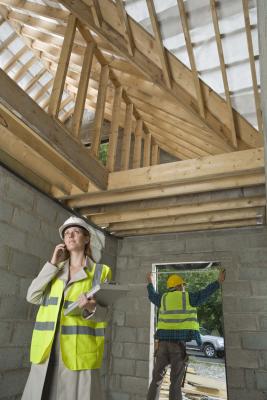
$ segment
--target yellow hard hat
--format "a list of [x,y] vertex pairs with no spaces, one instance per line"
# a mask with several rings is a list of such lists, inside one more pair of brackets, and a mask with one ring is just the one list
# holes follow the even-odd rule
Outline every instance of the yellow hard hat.
[[185,283],[182,277],[178,275],[170,275],[167,281],[167,288],[171,288],[175,287],[179,285],[183,285]]

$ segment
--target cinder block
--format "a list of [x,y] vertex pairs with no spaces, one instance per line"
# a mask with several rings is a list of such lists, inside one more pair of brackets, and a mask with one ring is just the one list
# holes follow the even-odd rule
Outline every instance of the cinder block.
[[267,250],[266,245],[266,240],[264,245],[262,247],[256,246],[252,249],[250,245],[248,247],[242,246],[242,252],[241,250],[239,255],[241,264],[245,266],[251,266],[252,269],[256,263],[256,268],[262,267],[266,269]]
[[13,297],[7,297],[1,298],[0,305],[0,318],[6,319],[10,319],[14,320],[19,319],[27,319],[27,318],[29,307],[25,300],[16,296],[11,296]]
[[61,242],[60,235],[59,237],[58,227],[56,226],[51,225],[44,221],[41,221],[40,232],[41,235],[49,242],[53,243],[53,245],[55,245]]
[[250,368],[254,369],[259,367],[259,353],[256,351],[244,350],[239,349],[235,349],[231,348],[233,349],[227,351],[226,355],[227,365],[228,367],[237,368],[244,368],[250,369]]
[[135,328],[121,327],[116,327],[115,330],[115,337],[114,341],[117,342],[124,342],[135,343],[137,334],[136,335],[136,330]]
[[224,319],[224,324],[226,329],[230,331],[254,331],[258,330],[258,325],[257,316],[253,314],[252,315],[248,314],[240,315],[232,314],[227,314]]
[[238,293],[238,296],[249,296],[252,294],[251,291],[251,286],[249,281],[244,280],[240,281],[236,281],[232,282],[228,280],[223,283],[223,294],[226,296],[237,295]]
[[0,220],[4,222],[10,223],[13,215],[14,207],[0,198]]
[[24,367],[23,366],[23,362],[24,352],[23,348],[19,347],[0,347],[0,361],[1,369],[4,369],[5,371],[20,368]]
[[136,361],[136,376],[139,377],[147,378],[148,380],[149,374],[149,365],[148,361]]
[[150,328],[137,328],[137,342],[140,343],[144,343],[149,344],[150,342]]
[[0,268],[7,269],[8,269],[9,261],[9,247],[7,246],[0,246]]
[[22,393],[28,376],[28,370],[26,369],[18,369],[16,370],[6,371],[0,375],[0,381],[1,393],[8,397],[9,396],[13,396],[18,395]]
[[[41,195],[37,197],[35,210],[40,219],[44,220],[56,225],[56,220],[58,212],[60,208],[60,206],[56,204],[48,198]],[[49,208],[49,213],[48,211]]]
[[257,387],[259,390],[263,390],[267,391],[267,371],[265,370],[259,370],[257,371],[256,372],[256,377]]
[[13,296],[18,292],[19,288],[19,281],[18,277],[15,276],[14,273],[7,271],[3,270],[1,273],[0,288],[0,296]]
[[26,239],[27,236],[25,232],[20,231],[19,229],[9,224],[4,223],[0,221],[0,241],[2,245],[6,245],[8,246],[12,245],[12,247],[18,249],[22,251],[25,251]]
[[267,336],[267,332],[257,332],[245,333],[245,332],[241,334],[241,338],[243,345],[244,348],[251,350],[267,350],[267,342],[266,338]]
[[32,281],[32,278],[20,278],[19,283],[19,296],[25,299],[26,299],[27,292],[30,285]]
[[123,391],[125,392],[143,395],[146,393],[148,384],[147,379],[139,378],[141,377],[122,376],[121,379],[121,386]]
[[124,326],[125,324],[125,312],[117,310],[114,310],[112,317],[112,323],[115,325],[120,326]]
[[251,266],[240,269],[239,278],[239,279],[255,281],[260,281],[264,282],[267,278],[267,268],[264,268],[253,265],[253,267],[251,264]]
[[237,298],[234,296],[223,296],[223,310],[225,314],[225,315],[229,313],[238,312],[238,307],[237,307],[239,303],[238,302]]
[[3,189],[1,193],[4,198],[9,202],[15,205],[19,205],[22,208],[26,210],[32,210],[34,202],[35,191],[32,189],[25,183],[21,181],[17,178],[10,174],[5,176],[5,181]]
[[14,272],[18,276],[34,278],[37,274],[39,271],[39,267],[40,261],[39,257],[35,256],[31,254],[19,251],[11,248],[10,250],[11,254],[10,261],[10,270]]
[[140,328],[145,327],[149,327],[150,325],[150,307],[147,306],[143,308],[145,309],[141,309],[140,308],[139,313],[126,313],[126,319],[125,326],[132,327]]
[[[112,393],[113,389],[115,391],[121,391],[121,377],[120,375],[112,374],[110,377],[109,385],[109,389],[110,389]],[[126,391],[127,393],[127,390]]]
[[10,343],[13,330],[13,323],[9,322],[0,321],[0,342],[2,346]]
[[35,256],[40,258],[41,262],[44,260],[46,261],[51,258],[53,251],[55,247],[55,244],[50,243],[46,241],[44,237],[39,237],[35,236],[27,235],[25,248],[24,251]]
[[111,351],[113,356],[116,357],[122,357],[123,353],[123,343],[121,343],[113,342],[111,345]]
[[12,224],[17,227],[22,231],[26,231],[33,235],[35,234],[39,235],[40,233],[40,221],[38,217],[36,216],[24,211],[23,209],[19,208],[15,208],[14,214],[12,220]]
[[263,281],[259,280],[261,281],[251,281],[252,293],[253,296],[267,296],[267,281]]
[[260,329],[263,330],[267,330],[267,316],[260,316],[259,320],[260,322]]
[[267,298],[256,297],[252,297],[246,298],[247,297],[243,298],[240,298],[239,301],[238,310],[240,310],[240,312],[249,313],[266,313],[267,311]]
[[226,347],[229,348],[241,348],[241,339],[239,331],[238,333],[228,332],[226,329],[226,334],[225,339]]
[[134,360],[130,360],[125,358],[121,359],[117,358],[113,358],[113,360],[112,364],[113,368],[112,369],[113,373],[123,375],[128,375],[132,376],[135,375],[135,362]]
[[124,346],[124,357],[131,359],[140,360],[147,360],[149,356],[149,346],[145,344],[129,343],[125,343]]
[[250,369],[252,370],[246,369],[245,372],[245,382],[246,382],[244,386],[246,387],[250,390],[252,389],[256,389],[256,370]]
[[204,252],[209,251],[207,252],[213,251],[213,238],[207,237],[204,233],[203,237],[197,237],[189,238],[186,240],[185,251],[188,252]]
[[228,387],[235,388],[244,388],[245,386],[245,373],[244,369],[238,368],[230,368],[230,366],[227,370],[227,381]]
[[266,395],[265,393],[261,391],[244,389],[233,388],[229,388],[228,392],[229,398],[229,400],[266,400]]

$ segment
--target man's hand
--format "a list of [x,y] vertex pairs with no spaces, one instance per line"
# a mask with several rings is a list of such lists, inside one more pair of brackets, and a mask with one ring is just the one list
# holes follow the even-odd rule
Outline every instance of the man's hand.
[[225,269],[221,269],[218,277],[218,281],[221,285],[223,283],[225,279],[226,273]]
[[152,283],[153,285],[153,273],[149,272],[149,274],[148,272],[146,276],[147,280],[148,283]]

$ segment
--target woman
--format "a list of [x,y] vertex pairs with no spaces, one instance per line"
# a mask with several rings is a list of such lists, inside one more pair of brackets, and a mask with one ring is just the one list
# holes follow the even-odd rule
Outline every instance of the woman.
[[[104,331],[108,314],[107,309],[99,306],[93,298],[88,299],[84,294],[97,284],[110,280],[111,272],[108,266],[94,263],[100,259],[102,248],[104,244],[104,235],[97,232],[82,219],[75,217],[70,217],[59,229],[60,236],[64,243],[56,246],[50,262],[46,263],[43,268],[28,289],[27,300],[32,303],[40,305],[33,332],[31,348],[31,359],[32,365],[30,374],[21,400],[103,400],[99,372],[102,362],[104,347]],[[80,311],[69,315],[64,315],[64,311],[71,303],[78,300]]]

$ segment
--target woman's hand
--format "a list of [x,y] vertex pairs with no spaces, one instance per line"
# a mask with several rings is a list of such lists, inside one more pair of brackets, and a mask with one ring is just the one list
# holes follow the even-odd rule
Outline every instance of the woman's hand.
[[96,301],[95,299],[91,297],[88,299],[85,294],[81,294],[83,295],[80,295],[78,300],[79,302],[79,308],[85,309],[90,312],[91,312],[95,311],[96,305]]
[[66,247],[64,243],[60,243],[62,244],[58,244],[55,248],[50,262],[52,263],[50,264],[56,265],[60,262],[65,260],[66,258],[67,260],[67,252]]

